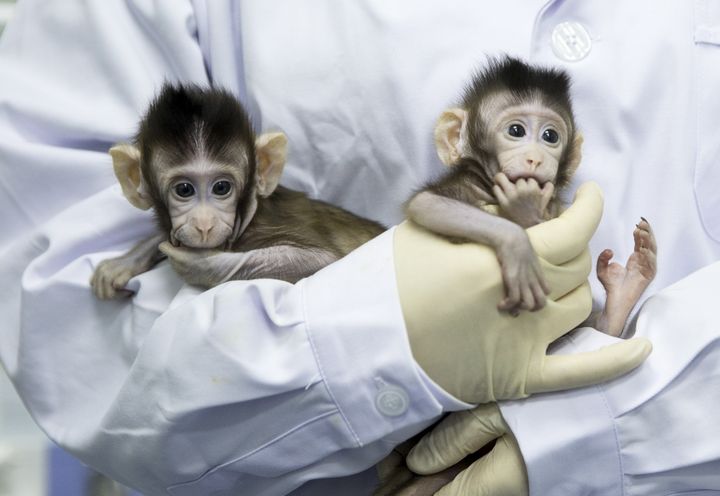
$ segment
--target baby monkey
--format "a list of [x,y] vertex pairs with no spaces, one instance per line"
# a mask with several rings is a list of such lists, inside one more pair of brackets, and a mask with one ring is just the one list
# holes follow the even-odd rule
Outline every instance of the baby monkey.
[[[564,71],[532,67],[514,57],[491,60],[487,68],[475,74],[463,95],[460,107],[445,110],[437,122],[434,135],[437,152],[443,163],[451,167],[448,172],[416,193],[405,205],[408,218],[428,229],[456,240],[481,243],[494,248],[500,264],[506,293],[497,308],[515,315],[521,310],[538,310],[544,307],[549,289],[543,277],[538,259],[524,229],[559,215],[562,205],[557,193],[567,186],[581,159],[582,134],[576,129],[570,96],[570,78]],[[635,248],[626,266],[610,262],[613,253],[607,249],[598,257],[597,274],[607,293],[607,306],[596,322],[599,328],[614,335],[619,335],[630,312],[656,273],[656,242],[649,223],[643,218],[634,231]]]
[[125,197],[135,208],[154,210],[159,229],[157,233],[142,241],[122,256],[104,261],[96,268],[91,280],[92,289],[100,299],[110,299],[126,293],[125,286],[131,277],[147,271],[166,256],[180,276],[188,283],[208,288],[230,280],[272,278],[295,282],[340,258],[386,229],[381,225],[278,184],[286,160],[287,140],[283,133],[267,133],[256,137],[246,111],[233,95],[225,90],[166,84],[147,110],[132,143],[119,144],[110,149],[114,170]]

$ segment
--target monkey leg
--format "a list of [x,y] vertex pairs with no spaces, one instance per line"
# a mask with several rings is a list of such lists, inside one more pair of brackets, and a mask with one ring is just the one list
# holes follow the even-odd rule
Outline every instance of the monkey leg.
[[651,226],[644,218],[633,231],[634,249],[625,266],[611,261],[613,254],[612,250],[606,249],[598,256],[597,265],[597,274],[598,278],[605,288],[607,295],[605,306],[598,318],[595,327],[600,330],[614,336],[620,336],[623,330],[629,315],[645,290],[655,277],[657,269],[657,244]]

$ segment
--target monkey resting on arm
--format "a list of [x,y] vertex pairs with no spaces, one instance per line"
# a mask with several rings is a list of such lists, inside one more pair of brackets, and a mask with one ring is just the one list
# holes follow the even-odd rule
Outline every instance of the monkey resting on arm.
[[[486,244],[494,249],[501,266],[506,293],[497,308],[515,315],[521,310],[537,310],[543,307],[550,289],[545,282],[538,259],[524,229],[559,215],[561,208],[558,192],[567,186],[581,159],[582,134],[576,130],[570,95],[570,78],[564,71],[532,67],[516,58],[506,58],[491,61],[488,68],[475,74],[463,95],[461,107],[446,110],[439,119],[435,129],[435,142],[440,159],[451,168],[447,173],[418,192],[407,202],[406,213],[410,219],[428,229],[456,240]],[[612,250],[604,250],[597,259],[597,274],[607,293],[606,306],[592,327],[615,336],[620,335],[631,310],[656,274],[656,242],[650,225],[643,217],[634,230],[634,250],[625,267],[611,262]]]
[[287,140],[283,133],[266,133],[256,138],[246,111],[235,97],[225,90],[166,84],[146,111],[132,144],[118,144],[110,150],[114,171],[129,202],[140,209],[153,209],[159,226],[157,233],[141,241],[126,254],[102,262],[92,275],[91,286],[100,299],[114,298],[128,292],[124,289],[129,279],[150,269],[167,255],[176,271],[188,283],[208,288],[230,280],[268,278],[296,282],[343,256],[385,230],[383,226],[326,203],[308,198],[305,194],[277,185],[285,165]]
[[[500,264],[506,294],[497,308],[518,316],[520,310],[538,310],[544,307],[549,289],[545,283],[540,264],[525,229],[558,216],[562,206],[558,194],[567,185],[581,158],[582,135],[576,131],[569,90],[570,81],[565,72],[535,68],[517,59],[505,58],[492,61],[486,70],[475,75],[465,92],[461,107],[447,110],[439,118],[435,131],[435,142],[439,158],[452,168],[437,180],[430,183],[407,202],[406,209],[409,218],[427,229],[459,242],[469,240],[493,247]],[[635,248],[625,267],[611,262],[612,250],[604,250],[597,259],[597,274],[607,293],[606,306],[592,327],[617,337],[621,333],[630,312],[656,273],[656,243],[649,223],[643,218],[633,233]],[[487,453],[492,444],[440,472],[417,477],[405,466],[405,458],[422,433],[397,447],[379,466],[381,482],[374,496],[428,496],[436,493],[478,458]],[[413,349],[420,357],[423,350]]]

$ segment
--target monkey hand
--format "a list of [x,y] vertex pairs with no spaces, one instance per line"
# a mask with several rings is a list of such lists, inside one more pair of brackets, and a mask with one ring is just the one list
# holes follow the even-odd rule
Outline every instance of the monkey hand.
[[515,316],[522,310],[536,311],[542,309],[546,303],[546,296],[550,291],[543,274],[540,262],[531,244],[527,234],[523,228],[513,225],[513,229],[506,233],[496,247],[497,258],[500,264],[505,291],[505,295],[498,305],[499,310],[506,311]]
[[210,288],[230,280],[245,261],[247,254],[240,252],[227,252],[211,249],[199,249],[174,246],[168,242],[164,242],[159,245],[159,250],[167,256],[174,270],[186,283],[205,288]]
[[95,295],[100,299],[109,299],[132,295],[132,292],[125,288],[129,280],[133,277],[151,269],[161,258],[157,246],[164,236],[156,233],[141,241],[128,252],[122,256],[106,260],[100,263],[91,277],[90,284]]
[[531,178],[527,179],[521,178],[514,183],[501,171],[493,177],[496,183],[493,187],[493,191],[504,216],[510,220],[525,228],[531,227],[543,221],[545,212],[554,191],[554,185],[550,182],[546,182],[541,189],[536,179]]
[[145,267],[136,263],[132,258],[126,256],[122,256],[102,261],[97,267],[90,280],[90,284],[93,292],[97,298],[104,300],[113,299],[133,295],[130,290],[124,289],[131,278],[145,271]]
[[411,470],[420,474],[434,474],[456,465],[467,456],[473,454],[492,441],[496,441],[491,450],[457,475],[454,479],[435,494],[442,496],[479,495],[487,494],[495,496],[528,496],[528,482],[526,468],[516,440],[504,420],[496,403],[487,403],[470,410],[450,414],[416,444],[407,457],[407,463]]
[[410,222],[399,224],[394,233],[394,260],[399,298],[412,354],[417,363],[434,382],[456,398],[471,403],[481,403],[503,399],[523,398],[535,393],[586,386],[615,378],[637,367],[650,353],[652,344],[645,338],[635,338],[588,352],[568,355],[547,355],[548,345],[585,320],[590,313],[592,298],[587,280],[591,266],[588,244],[599,222],[602,212],[602,193],[596,184],[586,183],[578,188],[574,203],[558,217],[528,229],[527,234],[540,260],[544,275],[551,289],[546,306],[538,312],[524,312],[514,319],[498,311],[495,303],[501,299],[504,284],[495,251],[490,247],[474,243],[454,244]]

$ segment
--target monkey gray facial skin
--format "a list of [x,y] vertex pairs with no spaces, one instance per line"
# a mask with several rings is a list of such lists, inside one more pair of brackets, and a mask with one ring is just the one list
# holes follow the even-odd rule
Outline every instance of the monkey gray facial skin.
[[235,97],[223,90],[166,84],[146,112],[133,143],[116,144],[110,151],[116,176],[128,201],[140,209],[154,209],[159,232],[140,242],[125,255],[101,262],[90,279],[93,291],[101,300],[128,294],[124,289],[130,278],[148,270],[166,256],[182,278],[191,284],[208,288],[233,279],[275,278],[294,283],[338,259],[385,230],[382,225],[278,185],[286,159],[287,139],[283,133],[267,133],[256,137],[245,110]]

